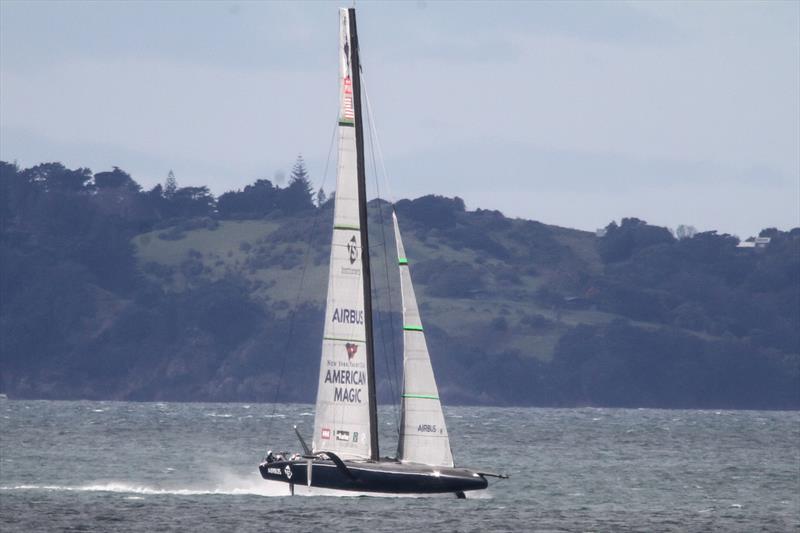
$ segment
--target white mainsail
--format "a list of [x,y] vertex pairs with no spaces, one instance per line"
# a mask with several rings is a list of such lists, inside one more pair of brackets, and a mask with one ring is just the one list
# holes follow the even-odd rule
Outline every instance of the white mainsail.
[[340,9],[340,96],[338,162],[334,215],[334,226],[330,258],[327,300],[312,446],[314,451],[332,451],[344,459],[366,459],[370,457],[370,426],[366,339],[365,315],[364,292],[361,257],[362,253],[358,199],[357,164],[357,153],[351,61],[350,24],[348,9]]
[[404,366],[402,399],[401,432],[398,448],[398,459],[407,462],[450,467],[454,465],[446,426],[418,308],[396,216],[393,212],[393,220],[400,272],[403,313],[404,347]]

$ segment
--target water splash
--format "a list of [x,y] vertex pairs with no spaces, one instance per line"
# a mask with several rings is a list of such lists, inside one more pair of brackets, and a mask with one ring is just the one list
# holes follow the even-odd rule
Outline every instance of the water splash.
[[[184,496],[242,496],[285,497],[290,496],[289,486],[285,483],[264,480],[254,475],[244,476],[218,469],[217,474],[218,481],[202,483],[192,486],[161,486],[122,481],[97,482],[80,485],[25,484],[0,486],[0,491],[42,491],[65,492],[100,492],[129,494],[128,499],[140,499],[145,496],[161,496],[165,495]],[[425,495],[421,494],[387,494],[340,491],[295,485],[295,495],[302,496],[349,497],[367,497],[422,498],[440,497],[453,498],[452,494]],[[491,499],[492,497],[486,490],[478,493],[468,493],[469,499]]]
[[143,495],[141,496],[156,495],[195,496],[202,495],[249,495],[270,497],[275,496],[289,496],[287,487],[265,481],[258,484],[235,486],[214,486],[190,488],[174,487],[162,487],[116,481],[103,483],[79,485],[31,485],[27,484],[8,486],[0,486],[0,491],[46,491],[69,492],[104,492]]

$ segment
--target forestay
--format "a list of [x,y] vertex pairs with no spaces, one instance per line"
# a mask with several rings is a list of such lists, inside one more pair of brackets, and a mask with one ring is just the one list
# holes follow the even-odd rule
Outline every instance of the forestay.
[[357,174],[357,153],[351,60],[349,17],[347,9],[340,9],[340,96],[338,162],[333,231],[324,331],[312,446],[314,451],[330,451],[336,453],[343,459],[366,459],[370,457],[369,405],[366,339],[364,295],[361,256],[361,246]]
[[400,274],[403,311],[404,349],[404,376],[402,398],[401,433],[398,448],[398,458],[403,462],[418,463],[436,466],[453,466],[453,459],[442,409],[417,304],[396,215],[393,213],[393,219]]

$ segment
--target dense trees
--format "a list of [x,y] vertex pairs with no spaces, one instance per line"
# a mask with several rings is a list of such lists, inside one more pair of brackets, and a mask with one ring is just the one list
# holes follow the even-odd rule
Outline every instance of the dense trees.
[[[800,319],[800,240],[788,232],[773,231],[774,242],[762,250],[743,250],[736,247],[738,238],[707,231],[676,241],[638,221],[634,225],[624,222],[621,227],[609,232],[600,240],[599,249],[608,263],[603,279],[595,281],[598,291],[594,298],[601,307],[636,320],[655,320],[714,335],[744,337],[762,335],[764,344],[800,353]],[[609,250],[617,250],[620,242],[624,242],[625,254],[608,254]],[[622,231],[628,231],[628,237],[619,236]]]
[[274,186],[270,180],[261,179],[239,191],[232,191],[221,195],[217,205],[220,217],[228,219],[240,219],[259,218],[276,211],[281,210],[287,214],[314,208],[311,182],[303,160],[300,155],[293,168],[288,186],[284,188]]
[[[18,394],[43,395],[42,389],[55,379],[62,391],[84,390],[88,378],[92,391],[79,393],[94,397],[118,393],[125,384],[108,385],[110,375],[150,371],[135,361],[166,365],[176,344],[188,345],[208,339],[210,350],[221,350],[215,357],[224,358],[224,351],[248,336],[265,312],[252,300],[241,280],[232,279],[224,283],[204,283],[176,299],[143,277],[138,267],[131,239],[141,232],[176,224],[194,228],[193,219],[218,216],[216,200],[207,187],[179,187],[171,171],[165,187],[158,185],[145,193],[132,177],[120,168],[94,174],[87,168],[71,170],[58,163],[44,163],[24,170],[11,163],[0,162],[0,323],[0,367],[3,389],[13,383]],[[276,196],[275,203],[266,202],[259,215],[283,207],[280,195],[285,189],[271,189]],[[171,324],[170,332],[163,332],[164,326]],[[305,203],[312,204],[310,192]],[[261,190],[261,182],[252,187]],[[298,190],[292,191],[297,202]]]
[[[735,237],[683,228],[676,239],[668,230],[631,217],[609,226],[604,237],[503,216],[499,211],[467,211],[461,199],[429,196],[397,202],[424,314],[431,302],[440,302],[425,324],[444,396],[449,401],[551,405],[599,405],[681,407],[800,407],[800,230],[765,229],[760,235],[772,238],[767,248],[741,250]],[[331,218],[330,202],[319,193],[314,197],[304,162],[298,157],[286,188],[263,179],[215,198],[205,186],[180,187],[171,171],[165,183],[144,192],[131,176],[119,168],[97,173],[49,162],[26,169],[0,161],[0,389],[14,396],[155,399],[271,400],[281,363],[289,357],[288,378],[297,384],[284,399],[310,402],[314,392],[306,370],[317,365],[322,308],[308,301],[295,308],[295,331],[311,332],[286,343],[289,321],[287,287],[274,286],[273,276],[298,269],[317,216]],[[278,230],[252,241],[237,241],[223,262],[220,249],[191,250],[174,265],[140,262],[133,242],[146,236],[168,244],[236,221],[265,219]],[[552,343],[552,360],[535,359],[523,342],[512,341],[525,330]],[[328,256],[328,233],[312,233],[312,261],[322,266]],[[371,227],[385,237],[378,223],[388,221],[376,211]]]
[[670,243],[675,239],[667,228],[649,225],[644,221],[634,218],[623,218],[619,226],[614,221],[605,228],[606,232],[599,244],[598,249],[601,256],[605,262],[610,263],[627,259],[635,250],[662,243]]
[[218,208],[220,216],[224,218],[260,218],[277,209],[279,191],[269,180],[261,179],[252,184],[247,186],[241,191],[233,191],[222,194],[218,201]]

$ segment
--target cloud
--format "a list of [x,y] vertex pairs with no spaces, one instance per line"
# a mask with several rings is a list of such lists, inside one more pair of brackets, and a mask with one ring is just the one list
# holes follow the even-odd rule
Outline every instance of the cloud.
[[[746,218],[789,221],[800,211],[797,198],[800,167],[800,4],[566,3],[366,3],[359,6],[358,16],[365,72],[387,162],[404,194],[462,194],[475,206],[496,207],[525,216],[553,213],[553,222],[588,227],[632,213],[645,218],[664,212],[664,200],[720,216],[719,225],[735,227]],[[320,180],[336,116],[336,3],[126,2],[122,3],[0,2],[0,156],[34,163],[55,158],[99,168],[116,163],[146,183],[173,168],[184,183],[208,183],[215,192],[238,187],[287,167],[301,151]],[[528,197],[549,199],[538,211],[527,213]],[[704,211],[698,197],[716,206]]]
[[[790,227],[796,224],[799,215],[796,180],[767,167],[742,173],[707,161],[691,161],[636,158],[619,155],[550,150],[519,144],[476,144],[472,143],[404,155],[386,162],[392,183],[401,185],[392,191],[398,198],[433,193],[463,197],[472,208],[496,208],[514,216],[543,217],[542,221],[592,230],[622,216],[636,216],[670,226],[686,223],[743,234],[761,229],[760,224]],[[722,217],[715,222],[710,215]]]

